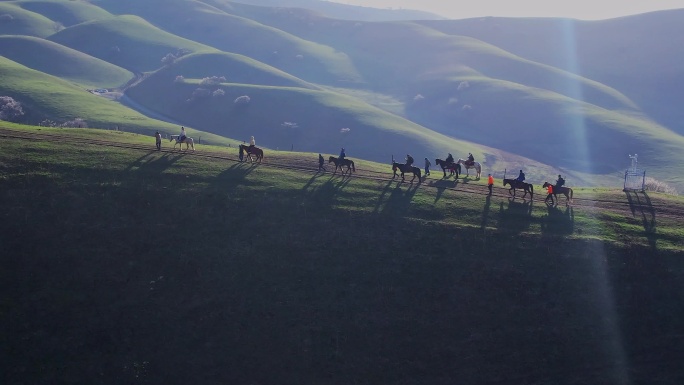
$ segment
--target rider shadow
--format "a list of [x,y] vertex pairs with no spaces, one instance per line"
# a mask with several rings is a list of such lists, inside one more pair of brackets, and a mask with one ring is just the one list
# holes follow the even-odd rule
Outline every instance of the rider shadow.
[[437,188],[437,194],[436,194],[434,203],[440,200],[443,194],[446,189],[453,189],[457,187],[460,181],[456,179],[441,179],[439,180],[433,181],[428,184],[428,186]]
[[317,174],[311,178],[309,182],[303,189],[303,191],[306,195],[308,204],[320,215],[323,210],[332,210],[336,196],[345,188],[351,179],[351,178],[340,180],[332,177],[315,187],[311,188],[313,181],[323,174]]
[[565,211],[563,211],[555,205],[547,205],[547,214],[541,218],[541,232],[545,235],[571,235],[574,231],[574,212],[572,207],[568,206],[567,205]]
[[626,191],[627,200],[628,200],[631,212],[634,217],[640,217],[647,238],[650,246],[655,249],[656,245],[656,215],[649,196],[646,192]]
[[532,200],[518,200],[514,198],[508,198],[508,206],[504,209],[504,202],[500,202],[500,207],[497,227],[500,231],[508,233],[519,233],[528,229],[533,221],[532,210],[533,209]]
[[258,167],[256,164],[240,163],[235,163],[223,171],[214,179],[215,181],[214,187],[218,193],[222,195],[228,192],[236,190],[238,186],[244,184],[247,176]]
[[487,195],[486,198],[485,205],[483,209],[482,217],[481,222],[481,230],[485,230],[488,224],[489,219],[489,215],[491,203],[491,195]]
[[[391,182],[386,186],[378,200],[376,207],[376,212],[380,212],[382,214],[393,216],[404,216],[410,208],[413,198],[417,191],[419,184],[399,181],[392,189],[391,186]],[[404,190],[402,185],[406,185],[406,189]]]
[[126,168],[125,171],[141,171],[159,173],[170,167],[179,160],[183,158],[186,154],[181,154],[165,153],[160,157],[154,156],[159,153],[156,151],[151,151],[137,159]]

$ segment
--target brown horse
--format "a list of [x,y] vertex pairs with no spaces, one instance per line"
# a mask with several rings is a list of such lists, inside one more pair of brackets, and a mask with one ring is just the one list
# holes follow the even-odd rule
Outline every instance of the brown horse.
[[449,163],[444,160],[440,159],[435,159],[435,163],[442,168],[444,173],[444,177],[446,177],[446,170],[449,169],[450,171],[450,175],[454,175],[455,173],[455,178],[458,179],[459,175],[461,172],[461,165],[457,163],[453,162]]
[[252,155],[256,156],[256,159],[260,164],[263,158],[263,151],[261,148],[255,147],[252,148],[251,152],[248,150],[250,150],[250,146],[242,144],[240,144],[239,147],[240,150],[246,152],[250,160],[250,162],[254,162],[255,161],[252,157]]
[[[572,204],[573,196],[573,192],[572,188],[566,187],[556,187],[555,185],[551,185],[553,186],[553,193],[552,193],[557,203],[558,201],[557,194],[562,194],[566,196],[566,206]],[[549,183],[544,181],[543,188],[546,188],[552,184]]]
[[341,160],[333,156],[329,156],[329,163],[334,163],[336,167],[334,172],[336,172],[338,168],[342,171],[342,167],[345,166],[347,167],[346,171],[343,172],[348,172],[351,174],[352,171],[355,172],[355,166],[353,161],[349,159],[345,158],[341,159]]
[[523,189],[525,192],[523,199],[529,192],[531,200],[533,197],[533,185],[531,184],[519,181],[516,179],[503,179],[503,186],[509,185],[511,186],[509,190],[509,194],[513,195],[515,198],[515,189]]
[[392,163],[392,168],[394,173],[393,178],[397,176],[397,169],[399,169],[401,173],[402,182],[404,180],[404,176],[405,172],[412,172],[414,176],[411,180],[412,183],[416,176],[419,178],[419,183],[421,180],[421,169],[417,167],[411,166],[407,166],[406,164],[402,164],[395,162]]

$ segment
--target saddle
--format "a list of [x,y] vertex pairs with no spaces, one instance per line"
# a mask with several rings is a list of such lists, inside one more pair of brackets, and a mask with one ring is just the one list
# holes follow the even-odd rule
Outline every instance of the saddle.
[[466,166],[472,166],[474,165],[474,161],[467,160],[464,162]]

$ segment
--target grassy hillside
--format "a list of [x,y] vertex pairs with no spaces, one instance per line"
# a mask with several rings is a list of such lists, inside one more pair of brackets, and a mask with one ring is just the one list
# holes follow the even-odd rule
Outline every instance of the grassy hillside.
[[231,13],[236,12],[243,16],[247,16],[258,7],[283,7],[288,8],[286,12],[315,12],[330,18],[363,21],[387,21],[410,20],[428,20],[443,19],[443,17],[432,13],[409,9],[383,9],[339,3],[330,1],[308,0],[243,0],[239,3],[226,0],[203,0],[201,1],[222,8],[230,7]]
[[175,61],[173,66],[161,70],[154,76],[162,76],[164,81],[175,81],[175,76],[181,76],[192,79],[201,79],[214,76],[219,77],[225,77],[227,82],[231,83],[252,84],[291,87],[297,87],[311,89],[320,89],[318,87],[268,65],[245,56],[222,52],[214,52],[210,53],[200,53],[187,55]]
[[[489,172],[503,173],[504,169],[516,168],[523,163],[530,171],[531,179],[557,174],[557,170],[543,164],[484,146],[447,137],[365,103],[357,99],[332,92],[298,87],[279,87],[237,83],[242,77],[239,72],[227,76],[228,81],[219,85],[205,86],[200,84],[201,78],[212,73],[199,73],[197,78],[186,77],[182,82],[175,81],[178,74],[186,74],[186,68],[202,68],[191,61],[204,60],[200,54],[178,60],[173,66],[161,69],[127,91],[127,95],[139,103],[148,106],[155,111],[181,122],[194,122],[194,127],[220,135],[245,140],[254,134],[259,143],[270,148],[291,149],[301,151],[337,153],[340,147],[346,147],[348,156],[387,163],[393,156],[401,162],[408,152],[418,160],[428,157],[433,162],[436,157],[445,158],[448,152],[464,156],[470,151],[483,162],[485,175]],[[247,96],[251,99],[248,105],[239,105],[234,102],[239,96]],[[206,90],[207,96],[200,98],[192,97],[198,88]],[[586,175],[576,174],[577,179],[592,183]],[[210,96],[215,90],[222,90],[224,95]]]
[[104,61],[44,39],[22,36],[0,36],[0,54],[6,58],[40,72],[75,82],[91,88],[104,88],[121,86],[133,78],[134,74],[121,68]]
[[489,18],[483,19],[457,20],[446,22],[427,21],[423,24],[450,34],[470,36],[490,43],[523,57],[582,75],[617,89],[629,97],[656,120],[681,134],[684,120],[681,109],[668,101],[681,99],[684,86],[684,71],[675,64],[684,60],[684,27],[681,22],[684,13],[684,9],[664,11],[600,21],[583,21],[560,19]]
[[[510,381],[563,384],[617,382],[625,372],[633,382],[679,383],[684,377],[679,361],[668,357],[684,349],[676,319],[681,318],[683,265],[681,219],[684,201],[656,194],[628,196],[618,191],[583,191],[577,196],[619,202],[619,208],[548,208],[542,204],[479,194],[379,180],[351,178],[263,166],[253,167],[224,159],[116,147],[5,138],[5,150],[0,153],[0,194],[8,220],[0,221],[0,239],[6,251],[1,257],[3,342],[11,354],[3,361],[4,377],[9,382],[121,383],[183,384],[192,383],[419,383],[442,384]],[[303,154],[282,154],[281,163],[293,163]]]
[[0,35],[25,35],[41,37],[46,37],[54,33],[62,27],[54,21],[42,15],[24,9],[12,2],[0,2]]
[[99,0],[94,3],[114,13],[121,14],[135,14],[174,34],[214,47],[223,51],[241,54],[273,66],[307,81],[329,84],[337,84],[341,82],[356,83],[360,81],[358,70],[345,54],[330,47],[302,39],[275,28],[244,18],[229,14],[219,9],[197,1],[177,0],[151,0],[144,2],[133,0]]
[[[149,118],[114,101],[97,96],[72,83],[28,68],[0,56],[0,95],[12,97],[22,104],[26,117],[25,121],[35,125],[46,119],[61,123],[78,118],[84,119],[90,127],[101,128],[110,130],[118,128],[122,130],[150,135],[156,130],[176,134],[179,130],[178,126]],[[209,134],[203,134],[206,140],[216,143],[228,143],[228,139]],[[196,133],[192,129],[188,132]]]
[[22,8],[42,15],[64,26],[70,26],[84,22],[101,19],[105,19],[113,16],[101,8],[84,1],[43,0],[17,0],[11,2]]
[[208,51],[217,51],[213,48],[174,35],[158,28],[137,16],[124,15],[105,20],[98,20],[81,24],[67,28],[53,35],[48,39],[60,44],[80,51],[127,69],[134,72],[141,72],[154,70],[162,66],[161,59],[169,53],[175,53],[180,49],[186,49],[193,52]]

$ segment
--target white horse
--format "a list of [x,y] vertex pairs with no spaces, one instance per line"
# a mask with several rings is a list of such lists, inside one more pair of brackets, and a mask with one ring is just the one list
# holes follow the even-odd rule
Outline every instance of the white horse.
[[463,165],[464,168],[465,166],[466,171],[466,175],[468,175],[468,170],[471,168],[475,168],[477,173],[476,177],[478,180],[481,176],[481,166],[479,162],[475,162],[471,165],[467,165],[465,160],[459,158],[457,162],[459,164]]
[[176,146],[179,145],[179,147],[182,151],[182,144],[185,143],[186,145],[186,149],[187,151],[190,146],[194,152],[195,149],[194,146],[194,142],[192,138],[186,136],[185,140],[182,143],[179,139],[180,135],[171,135],[170,137],[170,141],[175,141],[173,149],[175,150]]

